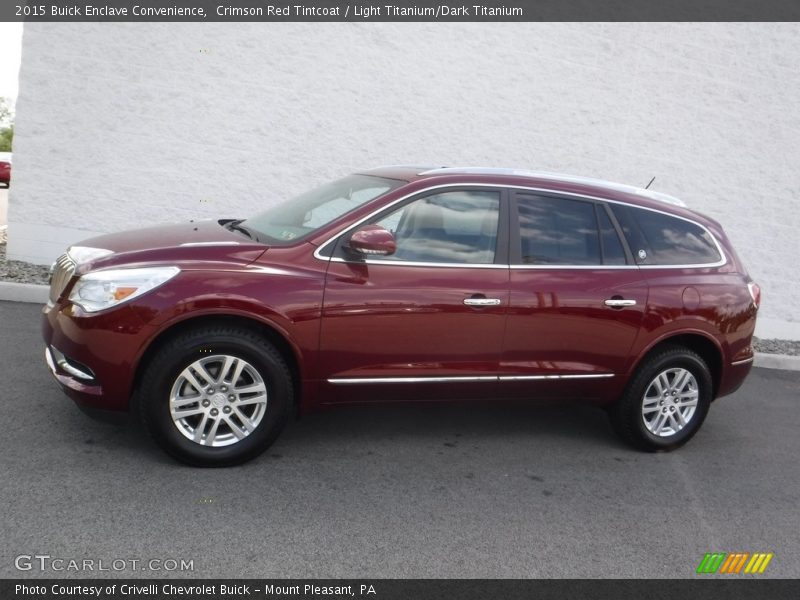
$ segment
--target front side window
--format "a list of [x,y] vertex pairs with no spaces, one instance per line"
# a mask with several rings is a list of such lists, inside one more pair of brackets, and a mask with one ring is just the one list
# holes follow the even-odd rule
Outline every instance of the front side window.
[[521,263],[528,265],[599,265],[603,264],[597,218],[594,203],[564,198],[523,195],[519,194],[517,198]]
[[381,196],[406,182],[367,175],[350,175],[317,188],[236,224],[244,230],[255,233],[258,240],[277,245],[291,243],[310,234],[356,208]]
[[679,218],[650,210],[614,204],[613,210],[623,230],[637,263],[647,265],[699,265],[716,263],[722,258],[709,232],[695,223]]
[[380,218],[376,223],[392,232],[396,240],[397,250],[393,255],[381,257],[381,260],[463,264],[490,264],[494,262],[497,244],[500,204],[500,193],[495,191],[472,191],[466,190],[440,193],[416,200],[389,214]]

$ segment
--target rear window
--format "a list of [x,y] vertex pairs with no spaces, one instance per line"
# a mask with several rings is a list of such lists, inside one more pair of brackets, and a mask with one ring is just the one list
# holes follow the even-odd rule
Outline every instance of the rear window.
[[650,210],[621,205],[613,205],[612,209],[624,232],[636,262],[645,265],[700,265],[716,263],[722,258],[717,247],[708,231],[696,224],[686,220]]
[[569,266],[598,265],[624,265],[628,262],[624,246],[603,204],[555,196],[543,196],[521,193],[516,193],[519,234],[519,261],[526,265],[565,265]]
[[597,219],[593,203],[562,198],[531,196],[519,194],[517,198],[521,260],[523,264],[538,265],[603,265]]

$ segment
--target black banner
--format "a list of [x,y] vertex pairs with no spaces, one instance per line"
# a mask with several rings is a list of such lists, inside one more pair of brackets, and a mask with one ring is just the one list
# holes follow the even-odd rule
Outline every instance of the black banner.
[[394,580],[368,579],[338,580],[99,580],[3,580],[0,584],[0,597],[4,600],[79,600],[92,598],[98,600],[146,599],[159,600],[242,600],[249,599],[342,600],[356,598],[364,600],[425,600],[429,599],[478,600],[576,600],[586,598],[611,599],[717,599],[777,600],[800,597],[800,583],[796,580],[713,578],[689,580]]
[[532,0],[524,1],[464,0],[440,1],[370,0],[349,2],[345,0],[295,0],[290,2],[265,0],[50,0],[1,0],[0,5],[0,21],[59,22],[293,22],[305,21],[396,22],[431,21],[442,22],[619,21],[800,21],[800,0]]

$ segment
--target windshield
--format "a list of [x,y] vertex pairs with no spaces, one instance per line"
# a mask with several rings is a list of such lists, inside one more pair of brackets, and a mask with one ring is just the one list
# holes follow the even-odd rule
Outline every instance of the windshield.
[[303,237],[328,224],[350,211],[400,186],[406,182],[365,175],[352,175],[326,184],[238,223],[246,229],[255,232],[260,240],[272,243],[290,243],[299,238]]

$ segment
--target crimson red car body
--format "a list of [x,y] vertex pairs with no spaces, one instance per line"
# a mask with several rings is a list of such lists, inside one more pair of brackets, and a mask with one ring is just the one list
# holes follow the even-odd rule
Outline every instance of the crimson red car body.
[[0,183],[6,184],[6,186],[10,185],[11,171],[11,160],[0,157]]
[[[269,245],[249,239],[210,220],[98,236],[81,244],[111,251],[106,255],[74,266],[74,273],[53,292],[50,305],[44,309],[43,334],[52,370],[66,392],[82,406],[126,412],[150,357],[173,335],[202,323],[230,320],[260,332],[284,355],[295,384],[296,406],[303,412],[335,403],[483,398],[582,398],[602,406],[618,400],[644,357],[666,342],[678,343],[702,356],[713,376],[713,398],[737,390],[750,369],[757,302],[747,289],[751,280],[717,221],[632,189],[566,177],[469,170],[435,170],[420,174],[420,169],[397,167],[369,171],[368,175],[398,180],[397,188],[342,215],[296,243]],[[692,221],[711,232],[723,258],[711,266],[663,266],[651,268],[631,263],[609,266],[514,265],[511,197],[525,191],[645,208]],[[492,264],[445,266],[414,263],[331,259],[333,242],[380,209],[429,190],[495,190],[501,199],[497,261]],[[89,315],[69,299],[72,288],[82,275],[99,270],[152,265],[176,265],[181,272],[162,286],[113,308]],[[91,371],[91,380],[78,379],[62,367],[71,365]],[[623,297],[630,305],[608,306],[606,300]],[[485,297],[498,303],[482,306]],[[478,306],[463,303],[475,297]]]

